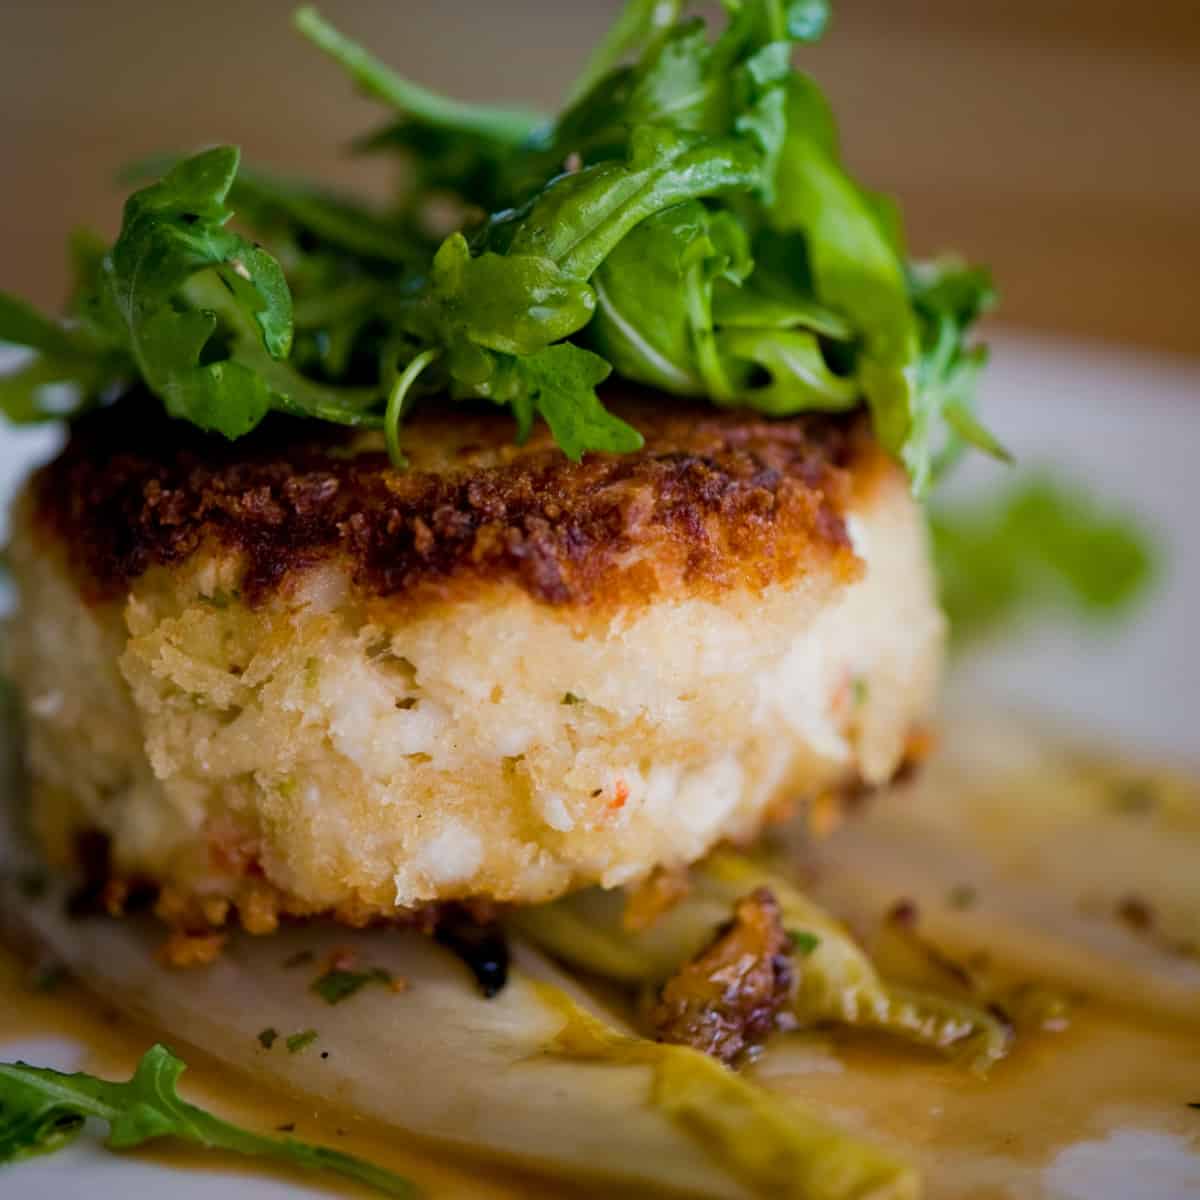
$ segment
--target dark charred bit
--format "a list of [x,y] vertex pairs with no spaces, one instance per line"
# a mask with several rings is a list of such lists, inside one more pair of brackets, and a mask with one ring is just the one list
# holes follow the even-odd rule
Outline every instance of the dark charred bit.
[[890,781],[890,785],[899,785],[908,783],[916,779],[936,747],[936,736],[933,730],[921,725],[911,730],[906,741],[902,758]]
[[1134,895],[1121,898],[1116,907],[1117,916],[1131,929],[1136,932],[1143,933],[1149,931],[1154,923],[1154,912],[1144,899]]
[[692,1046],[730,1065],[763,1041],[778,1026],[794,982],[794,962],[777,900],[769,888],[760,887],[736,903],[732,920],[720,928],[712,942],[665,983],[650,1018],[658,1041]]
[[447,908],[441,916],[434,930],[435,940],[460,958],[474,976],[485,998],[491,999],[502,990],[507,982],[509,963],[509,949],[502,929],[494,920],[482,921],[465,909],[457,906]]
[[79,885],[67,896],[66,909],[69,918],[78,919],[105,914],[108,910],[105,901],[106,889],[112,875],[111,864],[111,844],[108,836],[96,830],[83,830],[74,835],[73,854],[80,878]]
[[888,922],[902,929],[912,929],[916,927],[919,917],[919,913],[916,903],[911,899],[903,898],[898,900],[889,908],[885,918]]

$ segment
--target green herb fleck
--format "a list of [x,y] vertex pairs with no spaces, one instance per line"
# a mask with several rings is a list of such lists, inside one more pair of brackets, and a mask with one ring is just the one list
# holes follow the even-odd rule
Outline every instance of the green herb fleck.
[[864,677],[860,676],[853,679],[852,690],[852,697],[855,708],[862,708],[867,702],[869,698],[869,681]]
[[787,934],[795,952],[802,957],[806,957],[812,954],[820,944],[821,938],[810,931],[806,930],[790,929]]
[[582,704],[586,702],[584,698],[572,692],[568,691],[563,696],[560,702],[563,705],[570,706]]
[[199,597],[203,603],[217,610],[226,610],[237,598],[237,593],[231,593],[219,588],[210,594],[203,594]]
[[126,1150],[169,1136],[210,1149],[272,1159],[295,1167],[330,1171],[388,1195],[415,1198],[419,1194],[414,1185],[402,1177],[353,1156],[291,1138],[266,1137],[233,1125],[181,1099],[175,1089],[186,1064],[161,1045],[154,1045],[143,1057],[129,1082],[109,1082],[84,1073],[66,1074],[21,1063],[0,1063],[0,1165],[63,1149],[80,1134],[89,1117],[105,1122],[110,1127],[106,1145],[116,1151]]
[[316,979],[312,985],[312,990],[330,1005],[335,1005],[355,994],[365,986],[372,983],[389,984],[393,981],[390,972],[382,968],[374,968],[364,971],[355,971],[337,968],[332,968]]
[[1139,815],[1153,811],[1158,802],[1158,795],[1153,782],[1145,780],[1128,780],[1118,785],[1113,794],[1112,800],[1113,806],[1118,812],[1133,815]]
[[30,974],[28,978],[28,984],[31,990],[41,993],[49,993],[54,991],[65,981],[69,978],[69,971],[64,965],[58,962],[51,961],[38,965]]
[[49,881],[44,872],[33,870],[21,872],[17,877],[16,884],[18,891],[24,899],[35,900],[43,898],[48,891]]
[[400,710],[407,711],[414,709],[418,703],[418,699],[414,697],[406,697],[395,700],[395,707]]
[[286,1037],[285,1044],[288,1052],[293,1054],[301,1052],[317,1040],[318,1034],[314,1029],[308,1029]]
[[260,1031],[257,1036],[257,1040],[264,1049],[270,1050],[279,1036],[278,1031],[272,1027],[267,1027]]
[[962,910],[968,909],[974,906],[978,898],[977,890],[971,884],[956,884],[950,890],[946,899],[951,908]]

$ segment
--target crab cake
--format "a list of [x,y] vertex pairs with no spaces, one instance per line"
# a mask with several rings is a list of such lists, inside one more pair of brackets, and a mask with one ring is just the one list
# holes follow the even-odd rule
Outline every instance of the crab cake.
[[27,701],[36,829],[54,859],[70,860],[82,838],[105,844],[111,895],[139,880],[160,888],[160,910],[183,921],[221,921],[234,908],[251,930],[269,931],[281,913],[330,912],[347,921],[402,917],[446,900],[540,903],[583,885],[621,886],[698,859],[723,839],[750,840],[793,799],[891,776],[933,700],[943,643],[922,519],[902,473],[877,447],[862,416],[812,416],[779,421],[628,392],[605,401],[646,435],[640,452],[570,462],[543,431],[515,447],[510,419],[495,411],[416,414],[404,429],[410,470],[392,470],[378,434],[330,435],[280,417],[233,445],[165,417],[156,401],[137,394],[77,422],[64,452],[35,476],[19,502],[10,557],[20,596],[10,668]]

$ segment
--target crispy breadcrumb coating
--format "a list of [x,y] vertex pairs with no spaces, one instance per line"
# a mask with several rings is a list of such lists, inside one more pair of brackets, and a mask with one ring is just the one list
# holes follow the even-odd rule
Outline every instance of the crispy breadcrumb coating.
[[423,921],[438,902],[539,903],[579,886],[630,884],[687,866],[723,840],[749,841],[788,799],[889,777],[932,704],[943,642],[921,517],[901,471],[881,454],[858,417],[776,420],[660,399],[607,400],[647,435],[643,451],[570,463],[542,434],[518,448],[503,414],[417,416],[405,426],[411,471],[393,471],[375,434],[335,439],[281,419],[234,445],[202,435],[135,397],[79,422],[64,453],[35,477],[17,507],[11,558],[21,603],[13,627],[11,671],[27,702],[36,827],[53,857],[67,861],[82,830],[106,836],[113,879],[159,886],[162,915],[193,933],[236,916],[254,932],[270,932],[282,916],[327,912],[354,925],[385,918]]

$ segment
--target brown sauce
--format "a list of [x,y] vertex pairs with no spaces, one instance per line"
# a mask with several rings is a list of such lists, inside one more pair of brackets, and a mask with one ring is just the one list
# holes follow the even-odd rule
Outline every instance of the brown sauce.
[[[540,1200],[582,1193],[493,1162],[453,1164],[442,1154],[416,1143],[397,1145],[396,1135],[346,1113],[314,1109],[310,1103],[248,1084],[245,1078],[206,1059],[201,1053],[178,1047],[189,1066],[179,1088],[186,1099],[248,1129],[268,1134],[293,1124],[289,1135],[351,1153],[415,1181],[426,1197],[501,1200],[518,1197]],[[144,1051],[163,1036],[129,1019],[66,979],[47,992],[31,986],[31,968],[6,948],[0,947],[0,1062],[21,1058],[21,1044],[50,1039],[78,1055],[76,1069],[111,1079],[128,1079]],[[298,1185],[334,1196],[375,1196],[379,1194],[337,1177],[298,1171],[166,1140],[135,1151],[137,1159],[160,1167],[274,1181],[292,1180]]]

